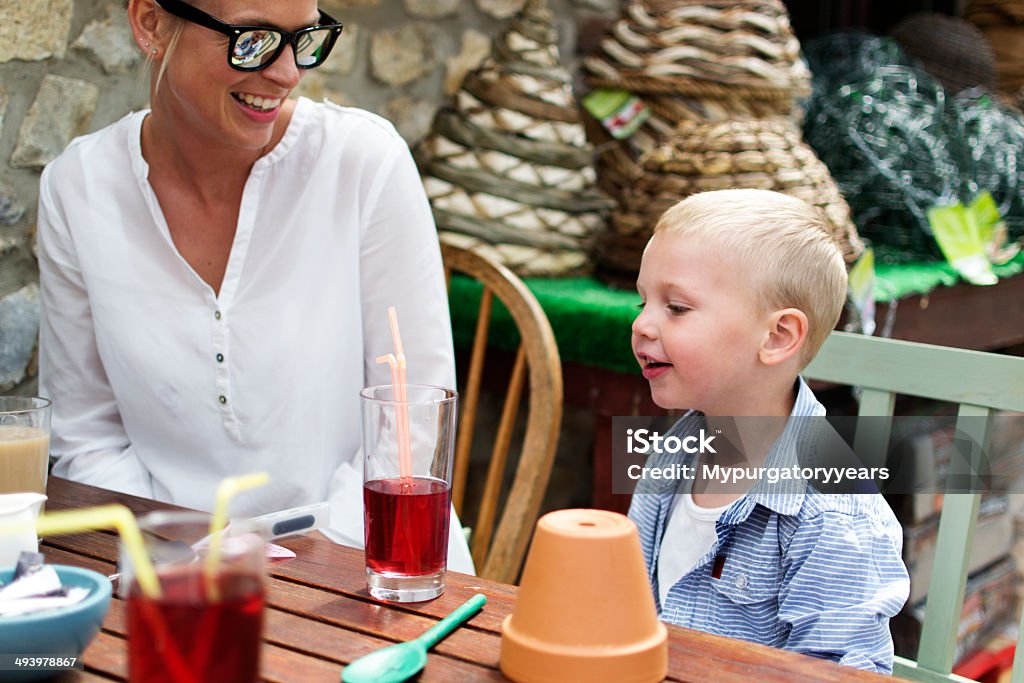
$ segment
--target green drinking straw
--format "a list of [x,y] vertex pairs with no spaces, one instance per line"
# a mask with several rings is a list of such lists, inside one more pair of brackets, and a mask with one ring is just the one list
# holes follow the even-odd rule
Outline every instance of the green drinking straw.
[[228,508],[231,501],[236,494],[242,491],[258,487],[267,483],[270,478],[268,472],[256,472],[249,474],[225,478],[218,486],[214,511],[210,523],[210,539],[209,548],[204,567],[204,572],[207,579],[207,594],[211,601],[219,601],[219,590],[216,581],[221,555],[221,548],[223,533],[228,521]]
[[153,565],[145,549],[145,545],[134,516],[126,506],[119,503],[88,508],[49,513],[45,513],[38,518],[35,526],[37,534],[41,536],[75,533],[86,531],[112,528],[116,529],[131,559],[137,581],[146,598],[157,601],[161,596],[160,585]]

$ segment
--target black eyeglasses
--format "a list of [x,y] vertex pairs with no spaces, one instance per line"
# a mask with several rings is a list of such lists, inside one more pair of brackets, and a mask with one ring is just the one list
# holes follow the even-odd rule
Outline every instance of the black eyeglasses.
[[221,33],[229,38],[227,59],[230,66],[238,71],[258,71],[270,66],[279,56],[286,45],[292,44],[296,65],[299,69],[310,69],[321,65],[329,54],[344,26],[321,10],[318,25],[291,32],[274,27],[237,25],[228,24],[180,0],[155,0],[165,11],[180,18]]

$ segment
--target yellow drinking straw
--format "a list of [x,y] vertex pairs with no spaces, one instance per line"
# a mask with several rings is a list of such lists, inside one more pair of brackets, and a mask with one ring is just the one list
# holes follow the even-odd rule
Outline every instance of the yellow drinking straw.
[[225,478],[219,485],[217,491],[214,511],[210,523],[210,539],[209,548],[204,567],[206,577],[207,594],[211,601],[219,601],[219,590],[216,579],[221,553],[222,532],[228,523],[228,508],[231,501],[236,494],[242,491],[258,487],[267,483],[270,478],[268,472],[256,472],[249,474]]
[[39,516],[36,523],[36,532],[41,536],[75,533],[92,530],[113,528],[117,530],[133,563],[135,575],[144,594],[150,600],[160,599],[161,591],[154,567],[146,552],[144,543],[133,513],[121,503],[88,508],[48,513]]

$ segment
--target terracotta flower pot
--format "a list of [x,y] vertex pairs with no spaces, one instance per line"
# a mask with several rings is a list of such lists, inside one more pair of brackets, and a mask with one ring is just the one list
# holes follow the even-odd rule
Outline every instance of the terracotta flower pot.
[[514,612],[503,621],[500,664],[502,670],[510,679],[524,683],[558,683],[614,681],[618,683],[660,681],[667,673],[667,632],[665,626],[659,622],[634,523],[621,514],[601,510],[573,509],[551,512],[539,520],[526,563]]

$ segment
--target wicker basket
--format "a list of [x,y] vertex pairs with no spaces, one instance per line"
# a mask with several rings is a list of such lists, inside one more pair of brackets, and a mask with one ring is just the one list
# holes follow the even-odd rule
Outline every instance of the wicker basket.
[[[852,263],[864,250],[851,218],[849,208],[824,165],[791,125],[775,121],[750,119],[719,122],[683,122],[669,139],[639,160],[629,178],[621,178],[620,209],[612,213],[612,231],[601,240],[598,256],[602,276],[614,283],[634,281],[644,247],[662,213],[681,199],[698,192],[732,188],[755,188],[779,191],[799,198],[823,210],[832,234],[848,263]],[[629,173],[629,167],[619,167],[619,173]]]
[[718,100],[728,103],[755,101],[781,114],[790,114],[795,99],[809,93],[810,74],[799,58],[800,46],[791,29],[785,7],[780,0],[743,0],[728,2],[717,0],[631,0],[624,9],[624,16],[614,24],[610,35],[601,42],[602,54],[591,56],[584,61],[588,82],[595,86],[618,88],[648,95]]
[[458,245],[483,249],[522,276],[566,276],[592,271],[591,251],[594,234],[604,227],[605,215],[615,204],[597,190],[592,154],[569,84],[570,76],[560,64],[552,15],[542,0],[532,0],[495,43],[490,59],[465,79],[452,105],[439,111],[430,134],[415,151],[438,228]]
[[[801,140],[796,128],[803,116],[796,102],[810,94],[810,74],[800,57],[800,45],[791,28],[787,11],[781,0],[628,0],[620,17],[601,44],[600,52],[584,60],[587,82],[590,86],[623,89],[640,95],[653,113],[630,140],[613,141],[594,120],[587,120],[588,133],[600,151],[598,173],[600,188],[620,200],[620,208],[612,214],[610,231],[600,238],[597,257],[601,275],[611,283],[632,286],[644,247],[662,211],[690,193],[721,187],[760,187],[783,190],[826,208],[835,234],[849,260],[863,251],[845,204],[825,168]],[[711,165],[686,169],[657,161],[676,145],[711,143],[705,136],[713,136],[716,143],[732,139],[731,166]]]
[[918,59],[926,70],[938,79],[949,93],[954,94],[971,87],[981,87],[991,92],[995,92],[995,58],[991,47],[982,30],[964,20],[937,13],[923,12],[913,14],[904,19],[893,28],[891,33],[907,53]]
[[998,91],[1008,102],[1020,107],[1016,100],[1020,92],[1024,92],[1024,0],[970,0],[965,17],[985,34],[994,54]]
[[970,0],[965,14],[968,21],[980,27],[1010,24],[1024,25],[1024,3],[1019,0]]

